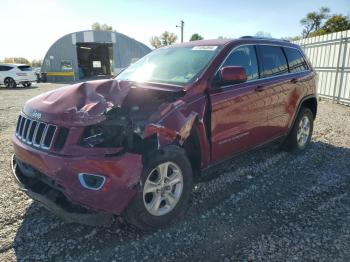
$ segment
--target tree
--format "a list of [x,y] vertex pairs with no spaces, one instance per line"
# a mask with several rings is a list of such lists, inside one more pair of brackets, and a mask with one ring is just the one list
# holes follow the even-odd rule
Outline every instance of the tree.
[[157,49],[158,48],[162,46],[162,44],[160,38],[157,36],[153,36],[152,38],[151,36],[150,42],[151,46],[152,46]]
[[9,63],[24,64],[28,64],[29,66],[30,62],[28,60],[28,59],[21,57],[7,57],[5,58],[4,59],[4,63]]
[[189,41],[203,40],[204,38],[200,35],[197,33],[196,33],[192,35]]
[[301,18],[300,24],[304,27],[303,31],[303,35],[304,37],[308,37],[311,33],[320,30],[323,21],[329,17],[330,9],[327,7],[321,7],[319,11],[320,12],[313,12],[307,13],[306,17],[302,19]]
[[38,59],[38,60],[35,59],[31,61],[31,66],[34,67],[41,67],[43,62],[43,60],[42,59]]
[[325,33],[330,33],[342,31],[350,29],[350,22],[348,18],[347,17],[340,14],[338,15],[334,15],[327,20],[322,28],[323,29]]
[[271,38],[272,38],[271,33],[263,31],[258,31],[255,35],[256,37]]
[[155,36],[151,37],[150,42],[150,43],[154,48],[158,48],[164,46],[170,45],[176,42],[177,38],[178,37],[174,34],[167,31],[165,31],[158,37],[159,36]]
[[106,25],[108,24],[101,24],[97,22],[93,23],[95,24],[92,24],[91,28],[93,29],[91,30],[98,31],[115,31],[112,26]]
[[302,39],[302,37],[300,36],[292,36],[294,37],[288,36],[290,37],[283,37],[281,38],[282,40],[295,41]]

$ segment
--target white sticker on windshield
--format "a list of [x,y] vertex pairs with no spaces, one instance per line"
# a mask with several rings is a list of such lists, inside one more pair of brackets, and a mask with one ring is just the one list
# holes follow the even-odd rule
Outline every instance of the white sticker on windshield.
[[212,51],[216,50],[218,46],[195,46],[191,49],[194,50],[199,50]]

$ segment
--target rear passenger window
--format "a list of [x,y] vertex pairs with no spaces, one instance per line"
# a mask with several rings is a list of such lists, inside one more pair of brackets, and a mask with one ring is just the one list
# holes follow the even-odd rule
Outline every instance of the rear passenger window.
[[259,46],[260,53],[262,66],[262,71],[261,76],[265,77],[283,74],[288,72],[288,68],[286,58],[281,48],[282,47],[261,45],[262,46]]
[[29,66],[18,66],[18,68],[22,71],[32,71],[32,68]]
[[245,68],[247,76],[247,80],[251,80],[256,79],[259,77],[259,73],[258,69],[257,60],[256,54],[254,46],[249,45],[251,46],[242,46],[234,50],[227,58],[223,66],[240,66]]
[[290,73],[291,72],[298,72],[303,71],[308,69],[307,63],[299,50],[292,48],[284,48],[284,50],[286,54],[289,66]]

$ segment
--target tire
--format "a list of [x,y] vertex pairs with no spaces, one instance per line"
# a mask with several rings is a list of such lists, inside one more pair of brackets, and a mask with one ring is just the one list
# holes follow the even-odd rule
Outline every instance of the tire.
[[33,84],[30,82],[24,82],[23,85],[25,87],[29,87]]
[[[140,188],[127,208],[123,215],[126,222],[142,230],[154,230],[165,226],[171,223],[184,214],[187,209],[192,192],[193,180],[191,165],[182,148],[171,145],[151,155],[144,162],[144,169],[141,177]],[[164,170],[167,165],[166,180],[169,178],[168,184],[161,185],[160,174],[159,170]],[[163,188],[155,190],[156,187]],[[182,177],[181,181],[179,173]],[[172,197],[169,197],[170,192]],[[156,193],[157,190],[161,192]]]
[[292,152],[301,151],[305,149],[309,144],[311,140],[313,129],[313,125],[314,119],[312,111],[306,107],[302,107],[289,134],[282,146],[282,149]]
[[8,88],[15,88],[17,85],[14,79],[10,77],[6,77],[8,78],[5,78],[4,83],[5,87]]

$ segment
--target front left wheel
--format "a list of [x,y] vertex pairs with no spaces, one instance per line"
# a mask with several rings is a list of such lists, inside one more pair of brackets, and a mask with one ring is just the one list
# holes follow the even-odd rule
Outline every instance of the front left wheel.
[[191,195],[193,182],[191,165],[183,149],[176,146],[169,146],[160,151],[155,153],[150,157],[146,161],[140,183],[140,188],[124,213],[124,217],[126,221],[142,230],[148,230],[160,228],[172,222],[186,211]]

